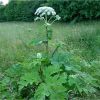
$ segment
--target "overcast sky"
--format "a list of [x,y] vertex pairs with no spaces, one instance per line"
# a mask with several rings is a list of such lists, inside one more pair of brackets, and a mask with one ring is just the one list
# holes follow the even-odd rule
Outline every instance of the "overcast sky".
[[9,0],[0,0],[1,1],[2,1],[5,6],[7,4]]

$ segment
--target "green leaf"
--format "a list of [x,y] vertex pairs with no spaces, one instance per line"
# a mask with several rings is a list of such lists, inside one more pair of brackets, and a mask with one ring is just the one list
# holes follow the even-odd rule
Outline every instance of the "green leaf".
[[55,65],[60,65],[64,64],[65,66],[65,64],[70,62],[70,55],[71,57],[70,53],[66,52],[59,52],[61,53],[58,52],[57,51],[51,60],[51,63]]
[[51,76],[51,75],[62,71],[59,66],[55,66],[57,65],[53,66],[50,66],[45,68],[43,71],[45,77]]
[[50,100],[66,100],[67,96],[67,93],[63,92],[61,93],[52,93],[50,97]]
[[69,86],[73,86],[76,82],[75,83],[75,78],[70,76],[69,77],[68,82]]
[[59,66],[51,66],[44,68],[43,73],[45,77],[44,80],[44,82],[40,84],[35,93],[34,100],[45,100],[46,95],[47,97],[50,96],[51,100],[64,100],[66,97],[66,92],[65,94],[66,90],[66,89],[63,85],[63,83],[67,83],[66,82],[67,77],[65,73],[62,74],[58,73],[62,71],[61,70]]
[[6,70],[7,77],[8,76],[12,77],[19,76],[23,73],[22,72],[21,69],[22,71],[22,66],[21,68],[20,64],[16,64]]
[[37,40],[32,40],[30,44],[36,46],[34,45],[39,45],[43,43],[43,41]]
[[68,72],[72,73],[79,72],[79,70],[73,65],[74,66],[70,65],[65,65],[65,70]]
[[10,78],[8,77],[4,77],[1,82],[1,83],[3,86],[7,86],[10,82]]
[[34,84],[32,83],[38,84],[41,80],[39,76],[38,72],[35,72],[31,71],[33,72],[28,73],[30,72],[24,74],[20,79],[19,84],[19,90],[21,90],[21,89],[29,84]]
[[47,83],[41,83],[35,93],[34,100],[45,100],[45,96],[48,96],[46,97],[50,96],[51,99],[49,100],[65,100],[66,96],[66,92],[65,94],[66,90],[66,88],[61,84],[64,83],[63,79],[62,79],[57,76],[53,77],[51,76],[47,79],[49,80],[45,82]]
[[41,83],[35,92],[34,96],[34,100],[45,100],[45,96],[49,96],[50,94],[48,90],[49,90],[46,84],[45,83]]

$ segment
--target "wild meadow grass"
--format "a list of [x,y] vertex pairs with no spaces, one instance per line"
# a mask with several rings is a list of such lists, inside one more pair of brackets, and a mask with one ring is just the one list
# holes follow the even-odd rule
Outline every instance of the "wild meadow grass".
[[[31,41],[35,40],[36,36],[39,39],[44,37],[45,30],[43,30],[44,25],[43,27],[42,23],[38,22],[39,23],[25,22],[3,22],[5,23],[0,23],[0,67],[1,67],[0,69],[4,69],[16,63],[16,62],[23,61],[23,59],[29,55],[31,55],[35,52],[38,52],[42,46],[35,49],[33,45],[30,45]],[[51,46],[50,48],[53,49],[54,45],[53,41],[57,41],[56,43],[61,41],[65,43],[65,49],[68,50],[74,50],[76,54],[84,58],[89,60],[96,59],[100,59],[100,21],[94,21],[90,22],[83,22],[74,24],[58,23],[57,23],[52,27],[54,31],[53,34],[53,38],[51,42],[50,40]]]
[[[44,39],[45,35],[46,35],[45,32],[43,24],[39,22],[38,23],[26,22],[7,22],[3,23],[0,23],[0,74],[2,78],[3,72],[3,71],[14,64],[17,64],[19,61],[20,63],[22,62],[26,59],[33,56],[36,52],[40,52],[45,50],[44,45],[40,46],[34,46],[34,41],[35,43],[38,37],[38,40]],[[54,25],[52,27],[54,31],[53,32],[53,39],[49,41],[50,45],[50,52],[55,48],[56,44],[62,44],[61,49],[64,51],[69,51],[74,52],[75,56],[75,61],[77,61],[78,57],[83,59],[89,62],[94,61],[92,60],[100,61],[100,21],[94,21],[90,22],[83,22],[74,24],[70,23],[69,24],[63,23],[57,23]],[[93,100],[99,100],[99,91],[95,97],[95,93],[93,96]],[[78,98],[78,100],[92,100],[90,96],[89,97],[81,99]],[[94,72],[86,71],[89,73],[93,73]],[[98,64],[97,66],[99,66]],[[83,62],[84,64],[84,61]]]

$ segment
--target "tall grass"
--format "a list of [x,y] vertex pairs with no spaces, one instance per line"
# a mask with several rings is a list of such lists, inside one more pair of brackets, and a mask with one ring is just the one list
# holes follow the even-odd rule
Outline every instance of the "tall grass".
[[[43,29],[43,25],[40,23],[32,23],[26,22],[28,23],[22,22],[6,22],[4,23],[0,23],[0,68],[3,69],[4,69],[19,61],[23,61],[23,59],[29,55],[31,55],[35,52],[39,51],[39,48],[37,49],[32,46],[29,45],[32,40],[35,40],[36,36],[37,37],[39,38],[37,39],[44,38],[45,33]],[[100,25],[100,21],[96,22],[84,22],[75,24],[57,23],[57,24],[53,26],[54,30],[53,41],[51,41],[51,47],[53,50],[53,42],[56,41],[61,41],[65,43],[65,49],[68,50],[74,50],[76,54],[88,60],[99,59],[100,59]],[[40,48],[42,48],[41,46]]]

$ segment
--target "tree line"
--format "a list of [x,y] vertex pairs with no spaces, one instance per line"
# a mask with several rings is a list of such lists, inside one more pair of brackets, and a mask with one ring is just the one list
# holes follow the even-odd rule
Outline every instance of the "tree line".
[[60,20],[65,22],[72,21],[89,20],[100,19],[100,0],[26,0],[28,1],[24,0],[23,1],[15,0],[10,0],[10,2],[5,6],[0,6],[0,21],[34,21],[34,17],[35,17],[34,13],[37,8],[41,6],[49,6],[53,7],[56,11],[61,17],[62,19]]

